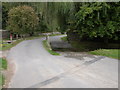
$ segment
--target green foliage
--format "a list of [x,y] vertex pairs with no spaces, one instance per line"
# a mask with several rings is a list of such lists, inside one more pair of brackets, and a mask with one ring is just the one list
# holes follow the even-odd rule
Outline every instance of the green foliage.
[[[38,16],[40,20],[39,21],[39,25],[40,26],[36,27],[37,28],[37,32],[52,32],[57,31],[57,30],[61,32],[65,32],[67,28],[67,23],[69,15],[71,15],[70,11],[75,11],[73,10],[74,8],[74,3],[70,2],[56,2],[58,3],[50,2],[36,2],[38,3],[32,2],[33,3],[27,2],[16,2],[12,3],[10,2],[6,2],[8,3],[3,3],[3,12],[2,10],[3,18],[3,28],[6,28],[7,25],[6,24],[8,20],[8,14],[9,14],[8,12],[12,9],[16,10],[15,11],[17,10],[13,9],[19,7],[17,6],[21,7],[25,5],[25,6],[29,6],[33,8]],[[18,27],[14,27],[17,28],[13,31],[17,32]],[[8,30],[11,28],[7,28]],[[15,24],[17,22],[16,20]],[[59,26],[59,30],[58,28]]]
[[66,2],[62,3],[56,3],[56,6],[58,10],[57,9],[57,14],[58,18],[56,19],[58,19],[59,31],[59,32],[63,33],[66,32],[66,31],[68,27],[69,16],[74,12],[74,3],[69,2],[65,3]]
[[46,23],[45,22],[45,21],[42,15],[39,13],[38,15],[39,19],[39,23],[37,27],[37,32],[46,33],[44,32],[49,32],[49,30]]
[[[33,32],[51,32],[58,31],[62,33],[63,33],[70,29],[71,30],[74,32],[78,32],[80,38],[84,38],[85,37],[90,39],[99,38],[107,41],[108,39],[111,40],[119,40],[120,30],[120,16],[120,3],[118,2],[110,2],[112,3],[106,2],[81,2],[77,3],[73,2],[36,2],[38,3],[32,2],[16,2],[12,3],[8,2],[10,3],[3,3],[3,11],[2,15],[3,21],[2,19],[3,27],[4,28],[6,27],[6,23],[8,20],[8,30],[10,30],[12,32],[23,34],[29,33],[33,34]],[[31,10],[25,10],[26,7],[31,7],[34,8],[30,11]],[[34,12],[35,15],[29,13]],[[9,12],[13,12],[14,13],[13,15]],[[23,6],[24,8],[24,9],[22,8]],[[38,17],[39,19],[39,20],[37,19]],[[25,17],[26,19],[23,18]],[[9,16],[9,20],[8,18]]]
[[90,38],[94,38],[98,37],[105,38],[109,39],[118,40],[118,36],[120,35],[115,35],[120,32],[120,26],[119,28],[120,24],[120,19],[119,15],[120,15],[119,3],[113,3],[115,2],[109,3],[105,3],[107,2],[101,3],[102,2],[97,2],[95,3],[85,3],[81,6],[80,7],[79,11],[78,12],[77,11],[75,15],[76,19],[76,23],[75,21],[76,26],[75,27],[81,38],[85,36],[85,37]]
[[2,29],[7,29],[6,26],[7,28],[8,15],[9,10],[13,8],[14,7],[20,6],[23,5],[30,5],[30,3],[26,2],[2,2]]
[[13,33],[21,34],[32,33],[34,32],[36,27],[38,24],[39,18],[38,17],[35,13],[35,12],[32,7],[27,6],[23,5],[25,6],[20,6],[12,8],[9,12],[8,15],[9,19],[8,17],[8,29]]
[[[42,28],[40,27],[46,28],[46,27],[48,28],[44,31],[53,32],[56,31],[65,32],[67,28],[67,20],[70,14],[71,7],[73,6],[73,3],[69,2],[71,3],[67,2],[56,2],[58,3],[52,2],[42,2],[40,3],[35,3],[35,5],[37,9],[37,11],[41,16],[43,20],[41,23],[43,22],[44,25],[40,24],[39,27]],[[45,30],[41,30],[43,31]]]

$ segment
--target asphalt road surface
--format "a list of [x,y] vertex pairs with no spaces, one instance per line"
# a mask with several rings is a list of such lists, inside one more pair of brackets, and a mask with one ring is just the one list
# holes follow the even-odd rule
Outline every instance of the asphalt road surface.
[[[101,56],[86,57],[82,57],[85,59],[83,60],[81,60],[73,58],[69,58],[62,56],[54,56],[49,54],[44,48],[42,44],[42,40],[46,39],[44,38],[39,38],[41,39],[27,40],[20,43],[16,46],[11,49],[7,57],[7,60],[11,61],[11,63],[15,63],[15,71],[13,76],[9,85],[9,88],[118,88],[118,60],[105,57]],[[57,37],[58,39],[63,36],[55,36],[53,37],[49,37],[53,40],[56,40]]]

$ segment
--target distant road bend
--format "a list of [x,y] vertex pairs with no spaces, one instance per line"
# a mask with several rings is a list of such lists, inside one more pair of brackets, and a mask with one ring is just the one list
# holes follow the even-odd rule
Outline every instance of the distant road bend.
[[[14,74],[9,85],[9,88],[118,88],[118,60],[100,56],[96,56],[93,58],[88,57],[84,57],[84,60],[81,60],[73,58],[69,58],[62,56],[54,56],[49,54],[44,48],[42,44],[42,40],[46,39],[44,38],[39,38],[41,39],[27,40],[20,43],[16,46],[11,49],[7,57],[7,60],[12,60],[15,64],[16,67],[15,70]],[[61,36],[54,36],[49,38],[52,40],[60,40],[60,37],[63,37]]]

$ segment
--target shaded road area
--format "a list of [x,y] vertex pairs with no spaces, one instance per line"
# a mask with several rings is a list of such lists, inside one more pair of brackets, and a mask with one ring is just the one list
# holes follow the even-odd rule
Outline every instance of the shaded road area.
[[[9,85],[9,88],[118,88],[118,60],[105,57],[101,56],[93,56],[93,55],[90,57],[85,56],[84,55],[83,60],[75,59],[77,58],[72,58],[64,57],[63,55],[59,56],[54,56],[49,54],[44,48],[42,44],[42,40],[46,39],[44,38],[39,38],[41,39],[27,40],[20,43],[16,46],[11,49],[7,57],[7,59],[10,62],[15,64],[15,71],[13,76]],[[61,36],[54,36],[49,38],[54,41],[57,37],[59,42]]]

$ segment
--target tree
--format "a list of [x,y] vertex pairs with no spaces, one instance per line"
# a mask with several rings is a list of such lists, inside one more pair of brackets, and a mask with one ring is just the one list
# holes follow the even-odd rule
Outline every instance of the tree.
[[20,6],[23,5],[29,5],[30,7],[31,3],[27,2],[2,2],[2,29],[6,29],[7,25],[8,18],[8,14],[9,10],[13,8],[14,7]]
[[10,10],[8,14],[8,23],[7,21],[8,27],[7,26],[8,30],[9,30],[13,33],[15,34],[19,34],[23,35],[24,34],[28,34],[29,33],[31,35],[34,33],[38,24],[39,19],[32,7],[24,5],[22,6],[15,7]]
[[120,20],[120,16],[119,18],[120,13],[120,9],[119,5],[120,3],[116,3],[114,2],[110,3],[102,2],[104,3],[98,2],[94,2],[96,3],[80,3],[82,4],[78,6],[80,7],[79,9],[75,14],[75,22],[73,23],[74,25],[74,30],[71,31],[73,32],[77,32],[81,40],[84,39],[89,39],[94,40],[92,39],[98,38],[103,40],[107,43],[109,42],[107,41],[113,40],[117,40],[118,42],[119,37],[118,33],[120,33],[120,22],[119,24]]
[[[38,3],[34,2],[17,2],[11,3],[13,2],[8,2],[6,3],[7,2],[3,3],[3,9],[2,7],[3,11],[2,9],[3,18],[2,16],[3,20],[2,22],[3,24],[3,28],[6,29],[6,25],[7,27],[6,23],[8,20],[8,14],[10,9],[20,6],[26,5],[32,7],[37,15],[39,16],[40,14],[39,27],[38,26],[37,31],[53,32],[58,30],[57,28],[60,27],[59,30],[60,32],[65,32],[67,28],[67,22],[69,15],[71,15],[72,12],[69,12],[73,9],[71,8],[74,8],[74,3],[70,2],[60,2],[56,3],[52,2],[36,2]],[[41,19],[42,16],[42,21]],[[42,30],[43,29],[45,30]]]
[[40,33],[38,32],[43,33],[44,33],[49,31],[44,19],[42,15],[40,14],[38,14],[39,19],[39,23],[37,29],[37,31],[35,32]]
[[39,3],[35,3],[34,5],[36,8],[36,10],[39,14],[40,12],[43,17],[44,24],[47,25],[48,29],[49,32],[53,32],[58,30],[58,26],[59,27],[59,31],[61,32],[65,32],[67,28],[67,22],[68,18],[71,13],[70,12],[74,6],[72,2],[56,2],[58,3],[52,2],[44,2]]

